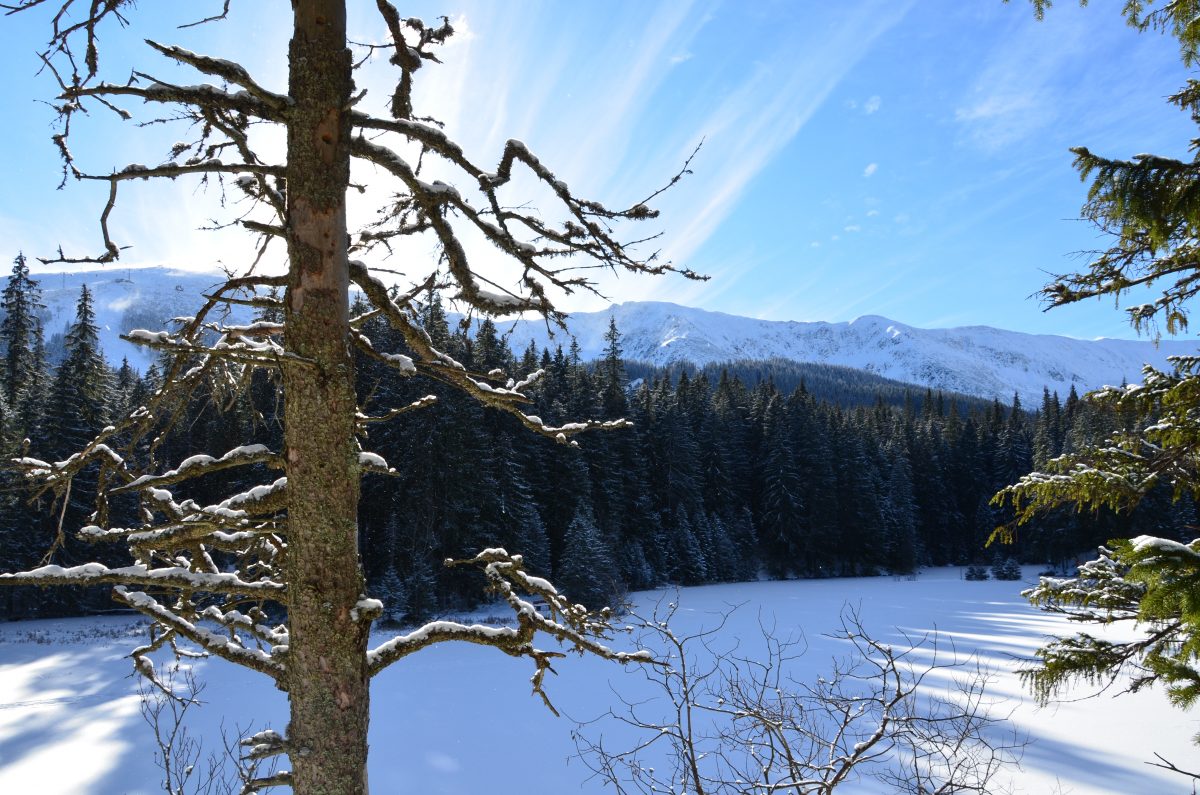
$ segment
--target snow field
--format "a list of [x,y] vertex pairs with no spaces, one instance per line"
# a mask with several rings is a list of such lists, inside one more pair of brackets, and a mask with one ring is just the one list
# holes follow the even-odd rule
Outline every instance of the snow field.
[[[1019,596],[1021,582],[963,582],[958,568],[926,570],[915,580],[877,578],[745,583],[633,594],[636,610],[648,614],[662,598],[680,603],[672,625],[678,635],[693,632],[738,605],[723,630],[722,641],[741,644],[742,652],[758,647],[760,620],[782,635],[803,632],[809,648],[793,675],[810,682],[829,671],[831,658],[845,653],[845,646],[822,635],[836,629],[843,606],[856,607],[867,630],[879,640],[900,645],[903,631],[914,637],[937,631],[941,654],[952,644],[960,655],[975,654],[996,676],[987,693],[1030,740],[1019,768],[1008,774],[1013,792],[1081,795],[1189,792],[1188,781],[1148,765],[1156,751],[1185,767],[1194,767],[1196,720],[1170,706],[1159,692],[1071,701],[1041,709],[1032,704],[1013,671],[1019,659],[1028,656],[1045,634],[1070,630],[1065,621],[1033,611]],[[530,664],[468,643],[428,648],[383,672],[374,682],[369,776],[373,792],[384,794],[535,793],[606,792],[574,755],[571,719],[592,719],[616,703],[615,692],[633,700],[649,693],[640,675],[603,661],[571,656],[555,665],[559,675],[547,679],[547,690],[564,717],[556,718],[529,694]],[[130,617],[25,622],[0,625],[0,792],[48,795],[160,794],[150,731],[139,715],[137,689],[126,654],[137,644]],[[200,661],[195,668],[206,685],[203,707],[188,714],[188,727],[211,750],[220,750],[221,729],[284,729],[287,703],[264,676],[218,661]],[[877,793],[880,785],[868,779],[846,789],[850,793]],[[606,739],[618,739],[611,725],[604,729]],[[499,606],[480,615],[503,615]],[[931,679],[931,688],[949,683]]]

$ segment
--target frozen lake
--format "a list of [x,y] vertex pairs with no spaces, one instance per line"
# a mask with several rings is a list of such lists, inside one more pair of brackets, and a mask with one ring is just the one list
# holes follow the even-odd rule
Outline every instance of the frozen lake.
[[[807,681],[829,672],[831,658],[845,653],[845,644],[822,636],[838,628],[843,606],[857,607],[865,628],[879,640],[900,645],[903,631],[916,636],[937,631],[943,651],[952,642],[960,655],[973,653],[996,675],[987,692],[1029,740],[1019,768],[1004,776],[1016,793],[1188,793],[1190,782],[1146,764],[1158,751],[1185,768],[1197,766],[1190,738],[1199,729],[1193,717],[1170,707],[1159,692],[1079,700],[1038,709],[1022,689],[1014,670],[1046,634],[1066,630],[1066,622],[1034,611],[1019,597],[1022,582],[963,582],[958,568],[925,570],[916,580],[877,578],[747,583],[690,588],[664,595],[680,604],[672,626],[681,635],[712,624],[737,604],[719,642],[741,642],[743,652],[757,648],[760,619],[777,627],[780,634],[802,631],[810,648],[793,674]],[[612,664],[572,656],[559,662],[546,688],[565,717],[556,718],[528,693],[532,665],[485,648],[463,644],[434,646],[400,662],[374,680],[369,781],[374,792],[443,794],[605,792],[575,755],[572,719],[594,718],[615,703],[614,690],[632,699],[647,693],[640,676]],[[131,618],[100,618],[0,624],[0,792],[54,794],[160,793],[150,731],[140,716],[136,685],[126,653],[141,641]],[[206,685],[202,707],[189,713],[189,730],[219,750],[221,727],[285,728],[286,702],[264,677],[219,661],[200,661],[195,668]],[[632,595],[638,610],[651,610],[665,593],[649,592]],[[845,789],[851,792],[879,792],[878,782],[866,781]],[[934,677],[931,688],[947,684]]]

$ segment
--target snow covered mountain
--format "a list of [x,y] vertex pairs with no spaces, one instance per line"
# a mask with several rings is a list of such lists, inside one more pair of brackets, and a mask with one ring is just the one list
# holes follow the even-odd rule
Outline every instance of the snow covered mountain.
[[[1072,384],[1080,393],[1107,384],[1140,381],[1143,362],[1165,367],[1168,355],[1197,352],[1196,342],[1166,340],[1156,347],[1151,341],[1104,339],[1089,341],[1049,335],[1034,335],[982,326],[926,330],[872,315],[841,323],[760,320],[657,302],[626,302],[602,311],[574,314],[568,322],[586,360],[602,355],[610,315],[616,320],[626,358],[662,365],[689,362],[699,365],[735,360],[779,358],[847,366],[904,382],[1008,401],[1015,391],[1029,407],[1039,405],[1044,385],[1065,397]],[[38,275],[46,306],[44,325],[53,355],[53,335],[63,333],[72,320],[82,283],[92,291],[103,348],[111,362],[126,357],[140,371],[153,360],[150,352],[120,340],[119,335],[135,328],[159,328],[171,317],[194,314],[201,295],[220,282],[220,276],[159,268],[131,269],[111,267],[99,270]],[[501,321],[499,327],[510,334],[510,345],[519,353],[531,340],[540,348],[570,343],[561,333],[551,339],[542,321]],[[242,306],[233,311],[236,320],[245,320],[250,312]]]
[[[1197,353],[1196,342],[1163,340],[1157,347],[1150,341],[1106,339],[1088,341],[1049,335],[1034,335],[982,326],[942,329],[921,329],[873,315],[841,323],[760,320],[657,302],[626,302],[604,311],[574,314],[568,323],[585,359],[601,356],[610,315],[617,321],[625,357],[661,365],[688,362],[700,365],[734,360],[779,358],[846,366],[900,381],[1006,401],[1016,392],[1028,407],[1039,406],[1044,386],[1065,398],[1072,385],[1081,393],[1108,384],[1140,381],[1144,362],[1166,368],[1168,355]],[[500,323],[500,329],[512,328],[511,345],[518,352],[532,339],[538,346],[565,344],[560,333],[551,344],[544,323],[523,321],[513,325]]]
[[[161,329],[170,318],[195,315],[203,300],[202,296],[225,280],[218,274],[181,271],[164,268],[129,269],[112,266],[103,269],[32,275],[42,289],[42,301],[47,308],[41,313],[49,357],[54,361],[61,353],[61,338],[56,340],[56,335],[63,335],[74,320],[82,286],[86,284],[92,294],[102,349],[109,361],[118,364],[126,357],[134,368],[143,373],[156,356],[151,350],[121,340],[120,335],[136,328]],[[247,319],[251,313],[244,307],[235,307],[232,313],[237,320]]]

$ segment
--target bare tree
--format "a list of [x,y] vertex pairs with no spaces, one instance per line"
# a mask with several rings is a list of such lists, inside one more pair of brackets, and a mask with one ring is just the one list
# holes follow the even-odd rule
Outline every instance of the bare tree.
[[[144,681],[139,686],[141,716],[153,735],[156,747],[154,759],[162,773],[161,786],[166,795],[230,795],[254,790],[258,785],[254,783],[274,776],[279,739],[274,730],[266,730],[239,740],[233,739],[222,729],[223,753],[211,750],[206,754],[204,739],[193,734],[188,725],[188,713],[202,703],[201,697],[206,687],[190,665],[172,664],[163,674],[157,686]],[[246,733],[244,729],[238,729],[238,737]],[[266,771],[259,770],[265,763]]]
[[[802,638],[780,638],[774,627],[762,627],[763,650],[757,653],[720,646],[729,642],[719,625],[682,638],[669,627],[676,608],[674,603],[635,623],[643,646],[653,649],[664,665],[642,668],[653,696],[624,702],[623,708],[580,725],[574,736],[584,763],[618,793],[690,793],[694,795],[744,795],[748,793],[832,793],[838,786],[869,776],[892,791],[925,795],[936,793],[995,793],[1003,790],[997,774],[1017,762],[1024,744],[985,692],[990,676],[972,660],[940,648],[936,635],[905,639],[899,648],[874,639],[866,632],[857,612],[848,608],[842,613],[840,630],[828,637],[844,642],[849,652],[833,661],[831,672],[811,683],[794,677],[794,664],[808,650]],[[604,729],[630,726],[642,741],[617,748],[603,738]],[[928,692],[935,687],[946,688],[941,694]]]
[[200,702],[200,697],[205,687],[190,668],[182,671],[183,684],[177,681],[177,671],[167,671],[163,681],[170,689],[170,695],[144,682],[139,686],[141,716],[153,734],[157,748],[153,756],[163,775],[161,782],[163,791],[169,795],[219,795],[232,790],[222,775],[222,759],[213,753],[205,759],[203,739],[192,736],[185,720],[189,711]]
[[[561,323],[553,296],[593,288],[586,267],[657,274],[678,269],[639,252],[623,225],[657,217],[644,200],[619,211],[578,196],[518,140],[509,140],[490,169],[479,165],[434,122],[413,109],[413,79],[454,31],[446,19],[435,25],[403,18],[389,0],[374,3],[391,44],[365,47],[364,56],[382,52],[398,76],[385,113],[372,115],[354,85],[357,64],[346,35],[346,0],[293,0],[287,90],[265,86],[234,61],[147,39],[151,56],[194,71],[208,83],[184,84],[157,78],[149,66],[116,83],[100,79],[101,31],[134,22],[134,0],[21,0],[0,5],[9,13],[45,13],[49,28],[42,60],[59,82],[57,145],[65,179],[106,183],[109,197],[99,217],[102,249],[94,256],[59,253],[45,262],[114,263],[124,248],[109,225],[121,191],[143,179],[197,179],[240,201],[241,213],[230,221],[258,238],[258,257],[210,295],[194,316],[165,331],[133,331],[128,338],[174,355],[163,388],[130,415],[63,462],[20,460],[27,476],[64,499],[81,471],[96,470],[99,484],[96,512],[78,534],[87,540],[124,542],[133,556],[132,566],[49,566],[0,578],[10,584],[112,584],[116,600],[154,620],[151,642],[133,653],[139,670],[156,682],[151,653],[187,641],[210,654],[259,671],[288,694],[291,713],[286,735],[271,742],[290,758],[290,769],[249,787],[291,784],[297,793],[365,793],[370,679],[386,667],[431,643],[455,640],[488,645],[535,662],[534,690],[557,653],[537,649],[533,637],[541,631],[573,648],[619,661],[648,659],[606,648],[607,613],[591,613],[524,571],[520,556],[492,548],[457,564],[478,567],[490,588],[514,609],[514,625],[500,628],[436,622],[369,650],[369,627],[382,605],[365,597],[355,529],[361,474],[391,471],[384,459],[362,448],[367,427],[436,402],[431,398],[370,411],[355,399],[353,355],[356,349],[392,367],[398,379],[420,374],[454,385],[493,409],[509,412],[530,430],[568,444],[581,432],[625,423],[584,421],[553,427],[526,413],[524,390],[537,376],[518,382],[501,373],[473,374],[436,347],[415,320],[414,298],[435,287],[450,291],[466,306],[489,315],[534,311]],[[282,384],[285,426],[283,450],[253,444],[181,461],[159,461],[160,439],[192,395],[203,389],[235,390],[255,368],[271,368]],[[97,172],[76,161],[70,143],[84,114],[105,112],[142,124],[181,126],[190,136],[156,165],[131,164]],[[260,484],[209,506],[183,496],[194,477],[234,468],[262,478]],[[436,263],[403,262],[409,284],[392,292],[378,269],[397,240],[431,239],[440,253]],[[346,193],[369,180],[392,194],[369,225],[350,228]],[[384,316],[405,340],[406,351],[377,350],[358,329],[371,316]],[[473,264],[464,235],[484,240],[508,262],[509,273],[488,279]],[[283,321],[231,326],[221,310],[235,301],[281,309]],[[218,23],[230,13],[232,2],[173,4],[187,25]],[[109,503],[120,494],[137,496],[138,521],[114,527]],[[535,209],[513,190],[518,172],[554,204]],[[287,275],[263,275],[257,265],[279,245],[286,251]],[[279,156],[257,144],[265,127],[283,128],[287,146]],[[353,285],[371,302],[368,313],[351,318],[348,294]],[[286,607],[286,622],[272,626],[272,603]],[[283,287],[283,302],[272,302],[262,291]]]

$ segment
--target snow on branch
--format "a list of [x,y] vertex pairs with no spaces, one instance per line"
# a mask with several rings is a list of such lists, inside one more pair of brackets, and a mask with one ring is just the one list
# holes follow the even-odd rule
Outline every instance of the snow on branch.
[[[466,560],[446,560],[446,566],[473,565],[482,570],[488,582],[488,589],[499,596],[514,612],[516,626],[500,627],[463,624],[451,621],[435,621],[391,640],[368,652],[368,667],[372,677],[391,664],[427,646],[443,641],[463,641],[497,648],[514,657],[528,657],[534,662],[535,672],[531,678],[533,690],[553,713],[558,715],[543,688],[545,672],[553,672],[552,660],[566,656],[563,652],[540,650],[533,645],[536,635],[541,632],[579,654],[588,653],[620,663],[654,663],[648,651],[625,652],[613,650],[603,642],[610,638],[612,632],[609,607],[593,613],[581,605],[572,603],[546,580],[528,575],[520,555],[511,555],[503,548],[489,548]],[[540,600],[549,615],[544,615],[530,598]]]
[[152,556],[157,550],[181,548],[202,544],[207,548],[242,554],[257,540],[272,540],[281,530],[271,522],[249,527],[243,518],[236,523],[246,528],[228,531],[229,521],[219,522],[193,515],[180,522],[133,528],[116,528],[104,529],[96,525],[86,526],[79,531],[78,536],[85,541],[105,541],[123,538],[130,547],[148,556]]
[[[43,61],[58,53],[63,53],[72,64],[74,83],[82,83],[92,78],[98,71],[97,29],[109,15],[114,16],[122,27],[129,23],[122,12],[132,4],[132,0],[109,0],[105,2],[95,2],[91,0],[59,0],[59,8],[52,18],[52,34],[42,54]],[[72,52],[71,43],[75,34],[84,33],[86,43],[83,61],[87,70],[81,76]],[[0,8],[10,15],[42,6],[47,0],[21,0],[15,3],[0,3]],[[81,11],[77,7],[86,7]]]
[[[495,189],[508,181],[507,172],[502,178],[481,173],[475,166],[467,164],[466,172],[476,178],[490,205],[490,215],[499,222],[495,224],[468,203],[458,190],[442,182],[425,183],[402,157],[385,145],[359,137],[352,142],[352,154],[380,166],[402,182],[412,199],[400,204],[401,217],[414,209],[419,215],[413,231],[433,230],[440,243],[449,272],[460,290],[459,298],[489,314],[502,315],[533,310],[560,323],[562,319],[545,293],[547,283],[570,293],[574,288],[592,289],[588,280],[568,274],[579,266],[551,267],[548,262],[569,254],[585,255],[609,268],[652,273],[676,271],[690,278],[701,278],[692,272],[663,263],[654,264],[655,256],[642,260],[630,255],[631,244],[619,242],[609,227],[593,218],[639,220],[656,217],[643,203],[624,211],[609,211],[597,202],[576,199],[565,184],[542,166],[520,142],[509,141],[509,150],[522,152],[522,162],[530,164],[538,178],[550,185],[574,220],[566,223],[560,231],[549,228],[532,212],[502,210]],[[447,208],[451,208],[475,227],[485,238],[522,267],[520,282],[527,295],[483,289],[448,216]],[[533,232],[543,243],[537,245],[520,239],[508,225],[509,221]],[[448,159],[453,162],[462,161],[456,148],[449,150]]]
[[[657,261],[656,253],[644,258],[633,255],[633,247],[657,236],[631,241],[619,240],[610,224],[615,221],[639,221],[658,217],[646,204],[688,174],[694,151],[669,183],[626,210],[612,210],[598,202],[579,198],[519,140],[508,140],[495,173],[486,172],[466,157],[462,149],[440,130],[394,111],[395,120],[380,120],[358,112],[352,114],[351,123],[360,130],[395,133],[422,146],[422,157],[432,153],[462,171],[483,195],[487,208],[475,209],[456,187],[441,182],[427,183],[397,151],[378,140],[359,136],[351,142],[352,155],[376,164],[402,182],[407,193],[374,225],[379,231],[361,232],[358,240],[366,247],[394,236],[434,231],[442,248],[448,270],[460,290],[459,298],[487,313],[500,315],[533,310],[560,323],[562,318],[546,295],[547,284],[569,293],[578,288],[596,291],[590,280],[571,273],[580,269],[579,265],[551,266],[551,262],[567,255],[582,255],[609,269],[652,274],[675,272],[692,279],[705,278],[688,269]],[[498,249],[521,266],[521,294],[482,288],[451,223],[449,209],[467,221]],[[497,191],[511,181],[513,165],[521,163],[542,183],[549,187],[569,217],[559,228],[543,223],[541,214],[521,205],[505,207]],[[533,237],[533,242],[521,238],[524,233]]]
[[407,413],[434,405],[437,401],[437,395],[427,395],[405,406],[391,409],[384,414],[375,416],[359,413],[356,418],[360,429],[364,428],[366,424],[386,422]]
[[287,477],[282,477],[269,484],[260,484],[227,499],[218,504],[202,508],[203,513],[220,517],[241,518],[251,515],[262,515],[275,513],[286,508],[285,492],[287,485]]
[[211,573],[199,572],[180,567],[152,568],[142,565],[134,565],[112,569],[99,563],[89,563],[68,568],[57,565],[48,565],[25,572],[0,574],[0,584],[13,585],[98,585],[103,584],[169,587],[214,593],[257,595],[272,599],[281,595],[287,590],[283,584],[268,580],[252,582],[245,581],[236,573]]
[[574,444],[570,437],[591,430],[609,430],[632,427],[632,423],[625,420],[600,421],[592,420],[569,423],[559,426],[547,426],[537,416],[525,414],[520,408],[531,401],[517,387],[532,384],[532,378],[508,388],[498,388],[474,377],[459,364],[435,349],[425,331],[412,321],[403,308],[392,300],[383,282],[373,276],[361,262],[350,262],[350,277],[363,291],[374,306],[381,310],[393,328],[400,332],[407,346],[421,358],[418,368],[435,377],[459,388],[483,404],[511,413],[528,429],[564,444]]
[[211,160],[194,163],[177,164],[168,163],[152,167],[141,164],[129,164],[120,170],[108,175],[80,175],[81,179],[100,181],[122,181],[134,179],[147,179],[153,177],[164,177],[172,179],[180,176],[209,173],[216,174],[256,174],[280,177],[284,176],[284,169],[278,166],[238,163],[225,163],[219,160]]
[[[100,217],[103,254],[69,258],[60,250],[56,258],[40,258],[43,263],[108,263],[119,259],[121,248],[111,238],[108,219],[116,206],[119,182],[131,179],[168,178],[199,174],[205,182],[210,175],[243,174],[235,184],[253,200],[269,205],[280,218],[286,209],[283,197],[266,181],[269,176],[281,185],[284,168],[265,164],[251,148],[247,132],[254,120],[285,123],[288,98],[268,91],[253,81],[241,66],[225,60],[201,56],[180,48],[147,43],[172,59],[242,86],[242,90],[231,92],[208,84],[181,86],[168,84],[136,71],[125,86],[101,82],[94,86],[78,79],[63,80],[47,57],[46,64],[60,81],[62,104],[58,106],[62,129],[52,137],[63,161],[63,184],[68,177],[109,182],[109,196]],[[169,162],[154,166],[132,164],[112,174],[89,174],[77,167],[69,145],[71,116],[84,108],[84,101],[92,98],[128,121],[133,115],[113,103],[125,95],[150,103],[173,105],[179,108],[177,115],[156,119],[152,123],[189,120],[198,131],[198,140],[188,144],[176,144],[171,153],[172,161],[191,149],[197,154],[182,163]],[[271,225],[243,217],[240,222],[270,238]],[[229,149],[237,152],[239,162],[225,164],[218,155]]]
[[376,453],[365,451],[361,451],[358,455],[358,460],[362,473],[381,474],[395,476],[398,474],[396,469],[390,467],[385,459],[380,455]]
[[[454,31],[447,18],[443,16],[441,26],[428,28],[421,20],[414,18],[402,19],[394,5],[388,0],[377,0],[377,7],[393,39],[394,53],[389,62],[401,68],[401,77],[393,94],[390,111],[395,119],[408,119],[412,117],[412,75],[427,61],[439,62],[437,58],[428,48],[433,45],[441,45]],[[405,35],[405,27],[417,36],[415,45],[410,45]]]
[[258,84],[241,65],[228,60],[201,55],[174,45],[165,45],[146,39],[146,44],[168,57],[181,63],[189,65],[203,73],[219,77],[244,89],[252,96],[260,100],[277,112],[282,112],[292,104],[289,97],[269,91]]
[[417,371],[412,359],[408,355],[393,353],[382,353],[376,350],[371,340],[362,333],[352,330],[353,339],[357,347],[368,356],[396,370],[402,376],[414,375]]
[[148,102],[186,105],[196,107],[207,107],[270,121],[285,122],[285,116],[274,106],[247,91],[230,92],[210,84],[199,84],[183,86],[161,82],[148,75],[136,74],[150,83],[146,86],[100,83],[94,86],[75,88],[65,88],[62,98],[68,101],[77,101],[84,98],[103,98],[129,96]]
[[222,358],[235,362],[260,366],[279,367],[285,360],[302,366],[310,364],[306,359],[284,351],[276,342],[268,337],[257,339],[251,334],[226,331],[216,343],[206,344],[192,329],[187,337],[183,333],[174,335],[167,331],[152,331],[144,329],[133,329],[120,337],[134,344],[176,355],[197,355]]
[[160,488],[202,475],[235,467],[260,463],[274,469],[283,469],[283,462],[280,456],[268,450],[265,445],[256,444],[236,447],[218,458],[202,454],[190,456],[173,469],[158,475],[143,475],[122,486],[113,489],[112,493],[150,487]]
[[293,774],[289,771],[278,771],[269,775],[255,778],[245,782],[238,795],[251,795],[265,789],[283,786],[291,787],[293,783]]
[[[279,679],[284,674],[284,665],[269,652],[256,648],[247,648],[238,641],[236,634],[220,635],[203,626],[189,621],[174,611],[165,607],[149,594],[139,591],[130,591],[122,585],[114,589],[115,600],[151,618],[158,624],[188,639],[207,652],[225,659]],[[153,668],[138,664],[138,670],[144,674]]]

